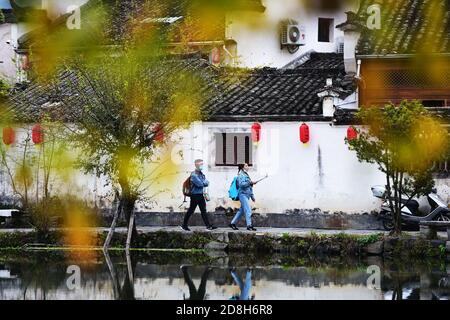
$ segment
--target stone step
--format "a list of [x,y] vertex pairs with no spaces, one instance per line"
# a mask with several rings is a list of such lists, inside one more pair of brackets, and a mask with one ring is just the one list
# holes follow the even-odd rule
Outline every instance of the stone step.
[[[382,223],[375,214],[352,214],[313,212],[308,211],[307,213],[260,214],[254,214],[252,218],[254,225],[260,227],[285,228],[302,228],[325,229],[344,230],[348,229],[361,230],[383,230]],[[140,212],[136,214],[136,222],[138,226],[146,227],[161,226],[178,226],[182,224],[184,213],[180,212],[165,213],[151,212]],[[234,214],[216,213],[208,213],[211,223],[219,227],[227,227],[232,219]],[[196,212],[191,218],[189,225],[194,226],[204,226],[200,213]],[[238,226],[244,227],[244,218]]]

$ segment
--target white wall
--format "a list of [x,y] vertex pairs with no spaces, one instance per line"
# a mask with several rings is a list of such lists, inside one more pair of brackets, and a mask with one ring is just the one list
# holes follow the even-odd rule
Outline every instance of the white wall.
[[355,57],[355,50],[361,33],[352,31],[347,31],[346,33],[345,31],[344,42],[344,61],[347,74],[348,72],[352,72],[357,73],[357,63]]
[[[318,42],[318,18],[335,18],[334,25],[338,25],[346,20],[345,10],[333,13],[307,11],[303,8],[302,1],[284,0],[265,0],[266,11],[264,13],[250,12],[236,12],[232,13],[227,16],[227,38],[237,41],[237,65],[241,67],[255,68],[268,66],[271,67],[282,67],[303,54],[311,50],[319,52],[336,52],[337,47],[339,42],[343,42],[344,33],[334,27],[334,41],[328,43],[322,42]],[[291,54],[285,49],[281,50],[280,45],[279,22],[285,19],[293,19],[297,21],[306,28],[306,32],[307,44],[299,49],[295,54]]]
[[57,17],[70,11],[69,8],[72,6],[78,6],[78,7],[88,2],[90,0],[43,0],[43,8],[47,10],[49,18],[52,19],[57,18]]
[[[254,188],[257,202],[254,206],[262,213],[281,213],[287,210],[319,208],[328,211],[342,211],[352,213],[367,212],[378,208],[379,202],[372,196],[370,187],[379,184],[384,185],[384,178],[373,165],[359,163],[354,152],[349,151],[344,141],[348,127],[333,127],[328,123],[309,123],[311,135],[311,142],[305,146],[299,142],[299,128],[302,123],[294,122],[283,123],[271,122],[263,122],[262,141],[254,150],[255,165],[250,174],[254,180],[268,173],[270,178]],[[238,168],[215,167],[215,155],[214,132],[250,132],[251,123],[206,123],[195,125],[189,130],[182,133],[183,142],[172,150],[173,159],[183,172],[174,183],[173,189],[158,197],[158,204],[153,210],[164,211],[171,207],[176,211],[181,202],[180,187],[192,168],[193,161],[197,158],[203,158],[207,164],[206,174],[211,184],[209,192],[212,199],[207,208],[212,212],[217,207],[236,207],[240,205],[228,199],[228,189]],[[183,159],[176,156],[181,149],[184,155]]]
[[[270,177],[254,188],[257,201],[253,206],[260,213],[282,213],[288,210],[301,209],[320,209],[324,211],[354,213],[370,212],[379,208],[380,202],[372,196],[370,188],[375,185],[385,185],[385,179],[375,166],[358,162],[356,154],[348,149],[344,141],[348,126],[332,126],[328,123],[309,123],[311,139],[309,144],[304,145],[299,142],[299,132],[300,122],[263,122],[261,143],[253,150],[254,167],[250,171],[251,178],[258,179],[268,173]],[[211,184],[209,191],[212,200],[208,203],[208,211],[214,211],[217,207],[238,208],[239,204],[228,199],[228,190],[232,180],[237,173],[237,167],[215,167],[215,149],[214,132],[250,132],[251,123],[196,123],[189,129],[178,133],[172,138],[173,142],[161,152],[161,163],[146,168],[146,174],[158,168],[153,177],[159,177],[162,171],[164,177],[155,179],[147,194],[152,199],[140,204],[138,210],[161,212],[180,211],[179,207],[183,199],[181,188],[183,182],[193,169],[194,159],[201,158],[207,163],[205,173]],[[110,191],[105,179],[88,176],[74,170],[63,180],[64,172],[55,172],[56,179],[52,182],[53,195],[59,193],[77,195],[89,202],[97,201],[97,205],[102,206],[100,201],[109,201],[107,196]],[[436,182],[439,193],[447,203],[450,199],[450,191],[447,178]],[[0,175],[0,195],[4,196],[10,194],[6,172]],[[23,139],[32,128],[18,129],[17,140]],[[21,148],[17,145],[7,148],[9,156],[20,153]],[[32,146],[33,151],[37,152],[37,148]]]
[[15,53],[12,45],[7,44],[7,41],[16,40],[18,39],[13,39],[13,25],[9,24],[2,24],[0,27],[0,77],[9,81],[7,82],[13,83],[16,77],[16,66],[14,60]]
[[[5,78],[12,84],[18,80],[18,76],[17,74],[18,70],[14,61],[16,57],[14,49],[17,47],[17,40],[24,34],[36,28],[37,27],[27,23],[20,23],[16,24],[4,24],[0,25],[0,62],[0,77]],[[89,0],[43,0],[42,4],[42,8],[47,10],[49,18],[54,19],[63,14],[67,13],[70,6],[79,6],[87,2]],[[5,43],[9,40],[10,44]]]
[[18,39],[24,34],[36,28],[32,25],[27,23],[23,23],[9,24],[10,23],[0,25],[0,61],[3,61],[0,65],[0,77],[5,78],[12,84],[23,79],[23,75],[19,76],[17,64],[20,59],[16,54],[15,50],[18,45]]
[[[49,188],[51,196],[64,195],[76,195],[81,197],[87,202],[93,204],[101,199],[110,189],[104,187],[106,180],[92,176],[88,176],[73,168],[73,163],[77,156],[76,152],[72,149],[68,149],[63,152],[58,152],[53,157],[53,165],[50,173]],[[6,160],[13,176],[16,176],[17,172],[15,169],[17,164],[23,162],[23,154],[26,138],[30,139],[32,130],[32,125],[28,125],[20,126],[15,128],[15,143],[9,146],[5,146],[1,137],[4,126],[3,123],[0,127],[0,139],[1,147],[5,150]],[[35,182],[39,181],[40,186],[43,182],[42,159],[42,154],[43,150],[41,146],[35,146],[31,140],[28,145],[27,162],[30,165],[33,184],[29,191],[29,197],[32,202],[36,199],[36,191]],[[10,180],[7,169],[0,163],[0,196],[7,198],[13,196]],[[39,157],[41,169],[38,174],[35,163]],[[39,187],[38,196],[41,199],[43,190]],[[19,182],[18,187],[22,189]]]

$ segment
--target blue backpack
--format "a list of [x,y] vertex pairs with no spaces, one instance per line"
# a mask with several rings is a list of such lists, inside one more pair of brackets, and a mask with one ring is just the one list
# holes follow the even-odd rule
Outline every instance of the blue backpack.
[[232,182],[230,188],[228,192],[229,194],[229,198],[233,200],[233,201],[237,201],[239,200],[238,193],[238,180],[237,182],[238,177],[235,177]]

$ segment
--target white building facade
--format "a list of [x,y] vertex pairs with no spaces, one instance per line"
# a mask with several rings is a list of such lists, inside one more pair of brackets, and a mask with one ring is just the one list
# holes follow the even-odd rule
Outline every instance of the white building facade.
[[[193,169],[194,160],[201,158],[206,162],[205,174],[210,182],[208,211],[214,211],[220,208],[237,208],[239,204],[228,199],[228,189],[237,172],[237,164],[248,162],[251,166],[250,176],[256,180],[268,174],[268,178],[255,187],[256,202],[253,206],[258,213],[285,213],[318,209],[323,212],[366,213],[377,210],[381,203],[371,195],[371,186],[385,184],[385,177],[376,166],[359,162],[354,152],[350,151],[345,142],[349,125],[337,125],[333,120],[334,108],[357,109],[359,105],[357,87],[347,88],[345,92],[333,90],[336,85],[342,89],[346,72],[357,72],[355,60],[351,53],[355,46],[358,37],[346,34],[335,27],[346,20],[345,12],[354,8],[342,8],[335,12],[307,9],[301,6],[302,1],[266,0],[262,2],[265,8],[264,12],[240,11],[227,14],[225,63],[231,66],[250,68],[272,67],[277,69],[272,71],[259,70],[252,71],[250,81],[242,81],[240,102],[233,105],[222,101],[224,113],[213,115],[210,121],[193,124],[190,129],[176,133],[164,152],[170,159],[173,174],[170,180],[154,184],[147,194],[153,201],[140,204],[139,211],[176,212],[185,209],[180,205],[183,199],[181,188],[183,182]],[[71,189],[83,191],[85,197],[98,202],[109,189],[104,187],[104,180],[80,175],[72,182]],[[287,20],[299,26],[305,36],[304,43],[291,50],[281,45],[280,23]],[[310,137],[307,143],[301,142],[299,130],[303,123],[309,127]],[[259,123],[262,129],[260,141],[254,141],[251,128],[254,123]],[[448,188],[445,182],[437,182],[439,189],[444,198],[448,200]]]
[[[281,68],[310,51],[323,52],[342,52],[344,43],[344,33],[335,27],[346,21],[345,11],[354,10],[353,6],[342,7],[338,10],[321,10],[317,8],[306,8],[304,2],[287,0],[265,0],[261,2],[266,8],[265,12],[238,11],[227,14],[226,38],[236,43],[235,53],[236,57],[233,61],[235,66],[249,68],[257,68],[266,67]],[[291,54],[286,48],[281,48],[280,39],[280,29],[285,21],[289,23],[298,25],[304,38],[297,50]]]
[[[377,209],[378,203],[372,196],[370,187],[376,184],[384,185],[384,176],[373,166],[358,162],[355,153],[350,151],[345,142],[348,126],[334,126],[326,122],[307,122],[310,129],[310,142],[305,144],[300,141],[299,129],[303,122],[262,122],[261,139],[258,144],[250,142],[250,175],[255,181],[268,175],[268,178],[254,187],[256,198],[255,211],[259,213],[284,213],[307,209],[317,209],[330,212],[363,213]],[[223,133],[238,136],[238,163],[245,162],[245,151],[241,146],[241,140],[251,136],[252,122],[237,123],[233,122],[210,122],[194,124],[189,130],[180,133],[181,140],[171,151],[172,158],[182,172],[173,183],[173,188],[158,196],[158,205],[153,209],[159,212],[176,211],[182,200],[181,187],[184,180],[193,169],[194,159],[205,159],[205,173],[210,183],[208,190],[212,200],[208,203],[208,211],[214,211],[218,208],[237,208],[239,204],[229,199],[228,190],[237,172],[237,166],[223,166],[222,153],[216,149],[224,147],[220,140]],[[177,157],[181,150],[184,158]],[[234,158],[235,154],[232,152],[227,154]],[[235,160],[230,159],[230,164]]]
[[[30,19],[23,19],[13,8],[11,1],[7,0],[0,1],[0,9],[5,17],[5,21],[0,26],[0,78],[2,78],[12,85],[23,82],[27,80],[26,72],[28,61],[28,56],[19,50],[19,39],[26,34],[41,27],[43,21],[37,22],[31,22]],[[36,0],[34,1],[14,1],[18,7],[22,5],[29,10],[35,10],[34,17],[40,16],[39,20],[47,18],[51,21],[66,13],[71,12],[76,8],[88,2],[88,0]]]

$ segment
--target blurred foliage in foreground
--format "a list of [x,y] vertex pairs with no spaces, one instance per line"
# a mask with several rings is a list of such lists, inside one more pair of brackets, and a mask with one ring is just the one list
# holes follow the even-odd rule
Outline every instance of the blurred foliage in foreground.
[[[23,207],[33,215],[35,227],[45,233],[52,225],[52,216],[67,210],[63,189],[50,188],[51,174],[59,175],[58,180],[63,182],[70,189],[72,175],[76,176],[75,168],[82,169],[84,173],[106,180],[107,188],[117,200],[112,228],[111,237],[120,216],[124,217],[130,229],[130,243],[137,234],[134,222],[134,213],[136,202],[144,200],[150,192],[157,193],[155,181],[171,181],[179,168],[170,161],[170,149],[166,147],[170,143],[172,135],[179,130],[187,128],[195,121],[202,120],[205,114],[201,107],[214,93],[212,70],[187,54],[193,52],[186,41],[181,41],[175,50],[168,50],[172,33],[154,17],[166,16],[157,10],[173,10],[163,1],[141,1],[140,8],[133,17],[127,17],[125,25],[116,25],[116,18],[123,14],[121,7],[132,2],[121,2],[107,3],[95,0],[82,7],[82,22],[80,30],[68,30],[63,23],[54,30],[43,28],[35,31],[32,38],[43,39],[30,47],[35,81],[51,91],[53,101],[50,107],[65,111],[63,115],[59,112],[42,113],[44,108],[38,109],[39,118],[32,121],[42,122],[46,141],[37,149],[31,145],[29,135],[14,146],[26,152],[12,152],[6,149],[2,150],[4,164],[15,162],[14,166],[9,167],[11,184]],[[208,29],[208,23],[216,23],[212,14],[208,19],[206,13],[221,12],[216,5],[207,5],[205,1],[204,24],[185,24],[193,34],[197,35]],[[78,228],[88,221],[75,220],[63,220],[66,227]],[[72,201],[69,205],[74,215],[87,210]],[[68,238],[72,244],[89,243],[89,239],[75,236]],[[70,81],[61,82],[61,74],[71,74]]]

